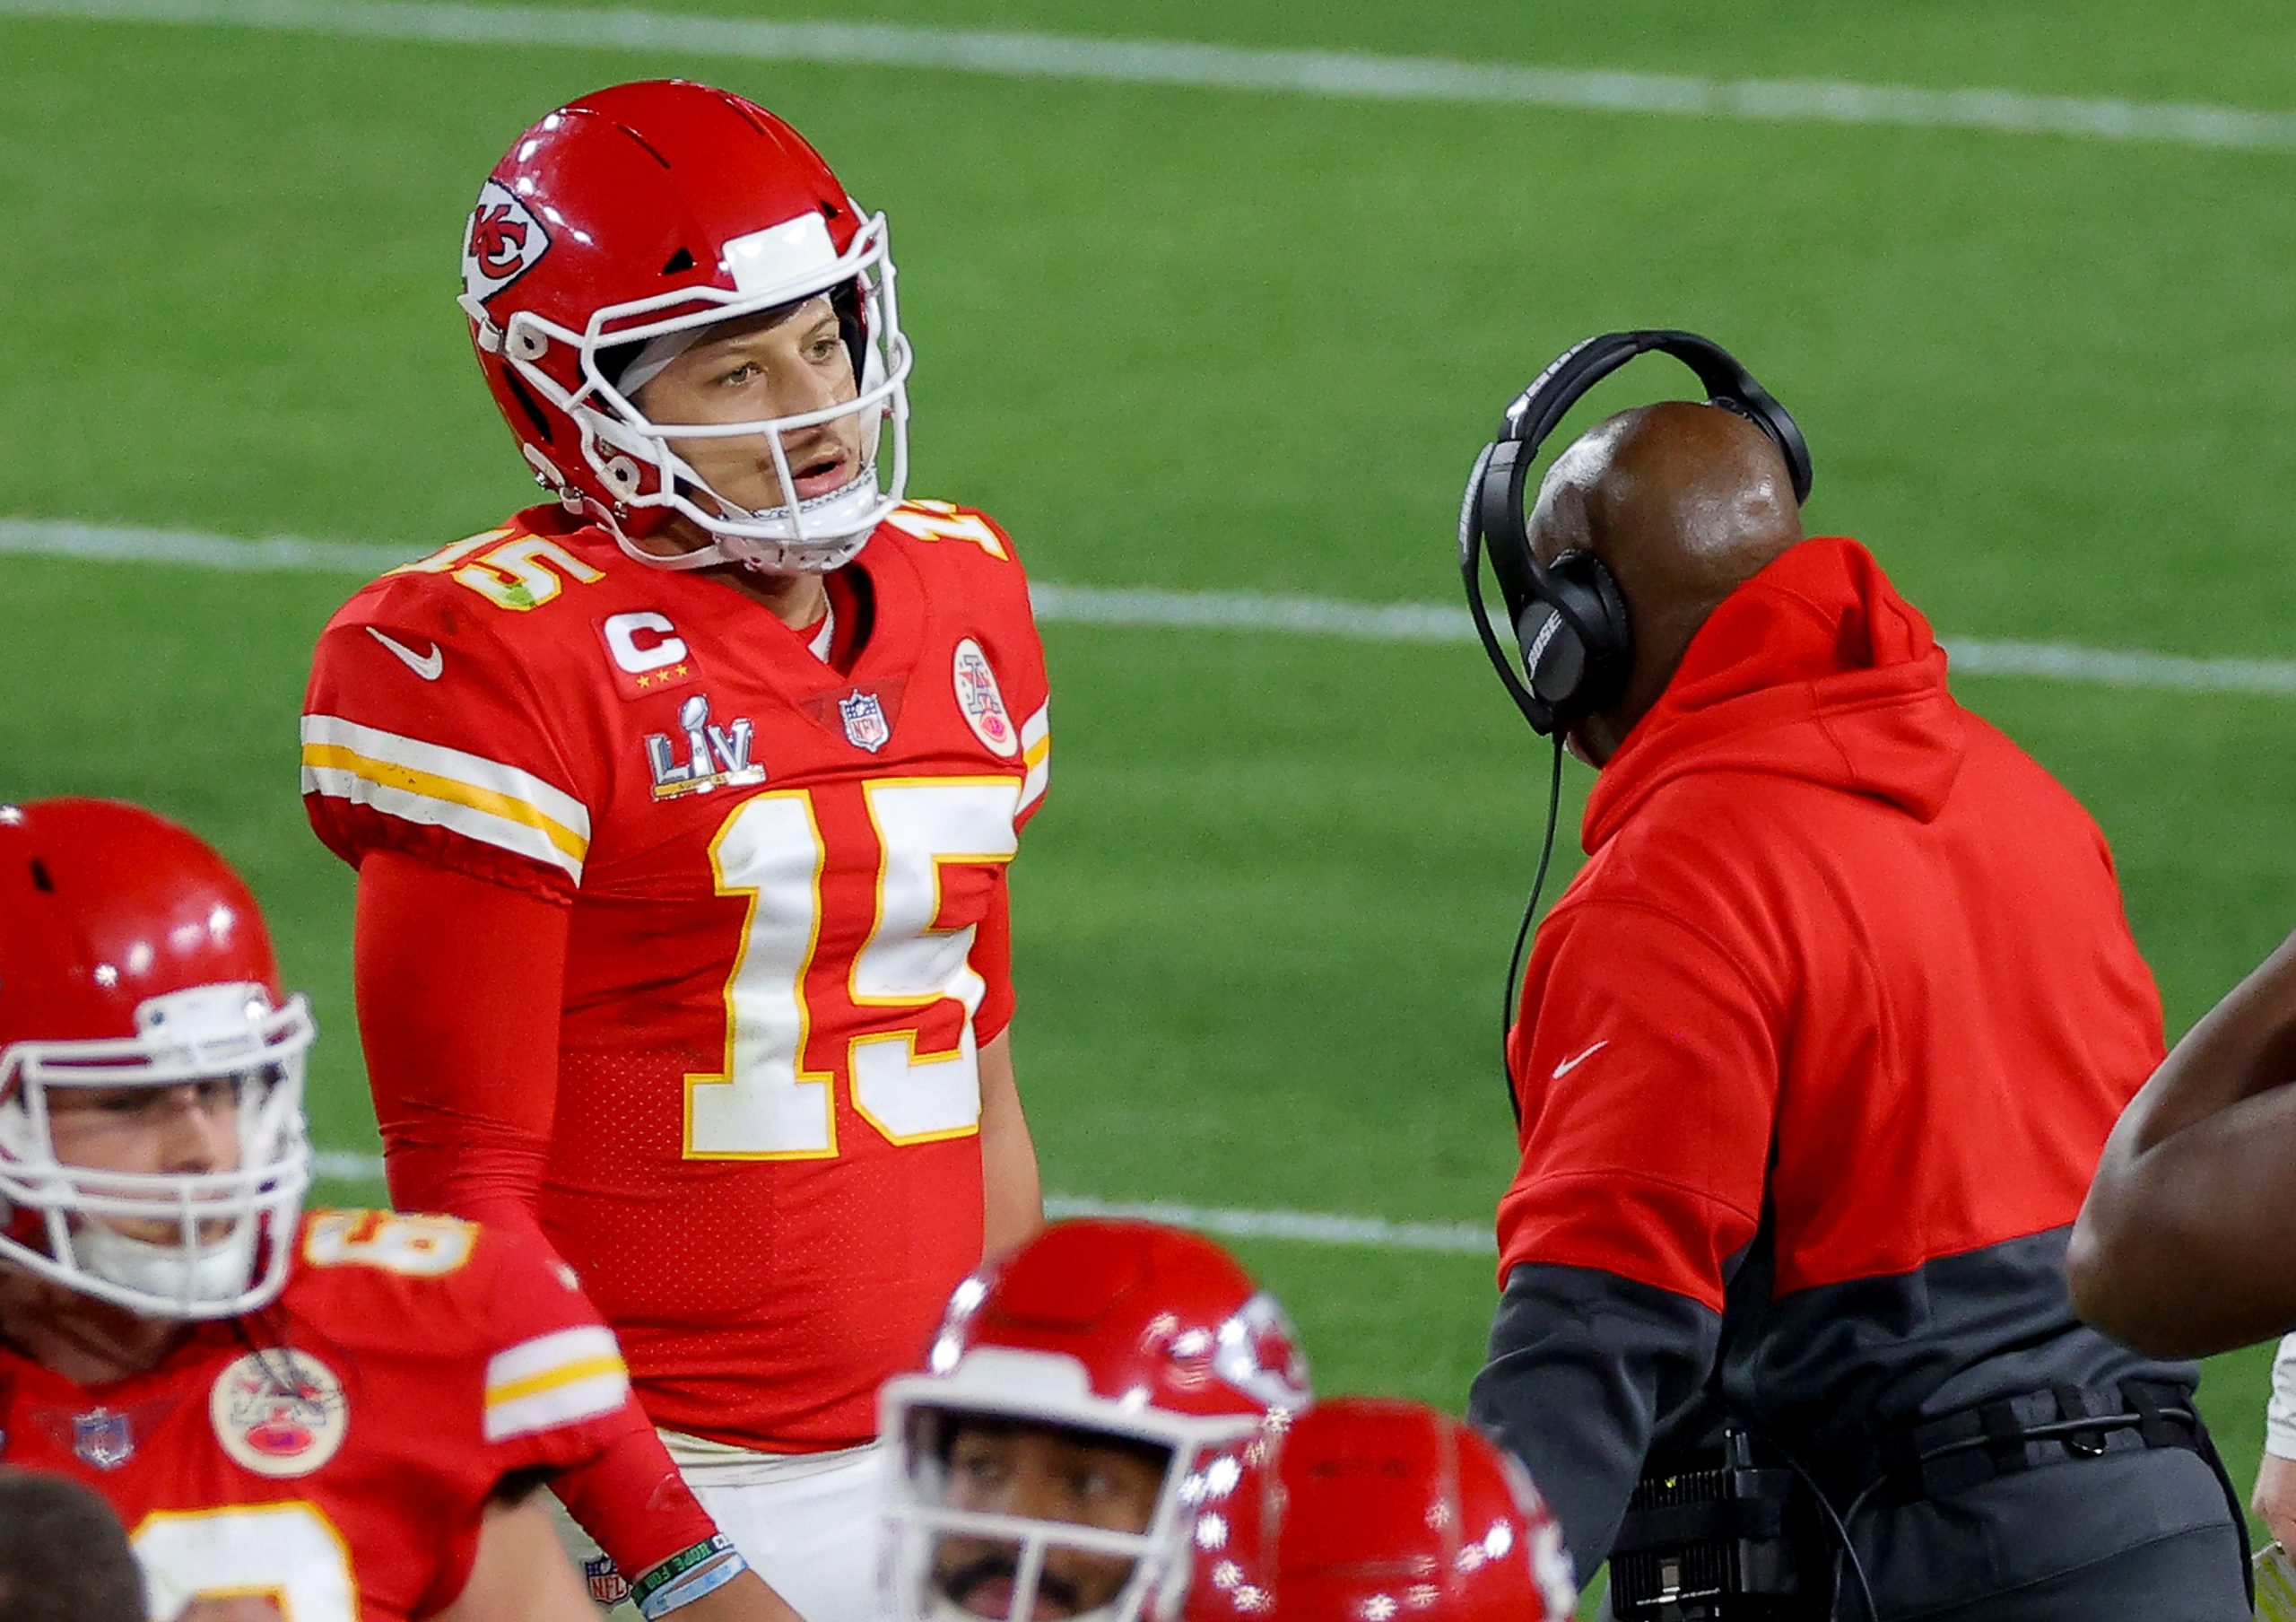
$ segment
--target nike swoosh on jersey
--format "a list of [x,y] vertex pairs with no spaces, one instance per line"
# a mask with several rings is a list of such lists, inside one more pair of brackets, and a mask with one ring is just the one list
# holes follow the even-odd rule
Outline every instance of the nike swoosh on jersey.
[[1580,1052],[1559,1063],[1552,1071],[1552,1078],[1559,1080],[1610,1043],[1610,1039],[1604,1039],[1596,1042]]
[[370,626],[365,628],[370,635],[416,675],[426,681],[438,681],[443,672],[443,649],[434,641],[428,655],[419,655],[379,629]]

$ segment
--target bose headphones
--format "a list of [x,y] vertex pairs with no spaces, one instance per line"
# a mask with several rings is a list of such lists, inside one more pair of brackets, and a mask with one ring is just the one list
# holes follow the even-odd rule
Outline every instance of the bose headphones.
[[[1479,637],[1500,678],[1535,730],[1551,736],[1619,699],[1632,667],[1632,632],[1629,610],[1610,568],[1590,552],[1572,552],[1543,564],[1533,551],[1524,506],[1529,472],[1541,446],[1573,406],[1602,380],[1636,357],[1657,350],[1689,366],[1716,405],[1758,426],[1782,453],[1797,502],[1806,501],[1812,484],[1811,456],[1791,415],[1731,354],[1710,340],[1683,330],[1649,329],[1604,334],[1573,345],[1535,379],[1507,409],[1494,441],[1481,452],[1466,485],[1459,519],[1460,566]],[[1490,625],[1480,587],[1480,557],[1486,544],[1520,652],[1520,676]]]

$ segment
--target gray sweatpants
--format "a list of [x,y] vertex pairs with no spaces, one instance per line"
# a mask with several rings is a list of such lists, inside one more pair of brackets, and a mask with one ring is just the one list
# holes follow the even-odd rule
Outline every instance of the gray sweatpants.
[[[2241,1539],[2222,1487],[2206,1461],[2187,1450],[2161,1449],[2107,1455],[2000,1477],[1937,1499],[1860,1516],[1854,1535],[1883,1622],[2239,1622],[2248,1618]],[[1843,1622],[1864,1622],[1863,1602],[1848,1576],[1835,1615]]]

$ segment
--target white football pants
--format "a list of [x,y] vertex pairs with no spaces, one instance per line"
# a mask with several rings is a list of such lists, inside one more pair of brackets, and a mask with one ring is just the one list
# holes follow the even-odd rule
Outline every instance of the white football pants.
[[[884,1451],[876,1445],[813,1454],[772,1456],[665,1430],[663,1441],[698,1499],[752,1567],[808,1622],[873,1622],[876,1616]],[[563,1543],[604,1614],[620,1622],[635,1622],[639,1615],[610,1561],[552,1498],[549,1504]]]

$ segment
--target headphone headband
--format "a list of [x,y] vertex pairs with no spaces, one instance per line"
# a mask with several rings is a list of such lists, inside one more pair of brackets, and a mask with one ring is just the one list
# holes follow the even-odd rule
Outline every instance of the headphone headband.
[[[1631,630],[1625,604],[1608,571],[1592,554],[1574,554],[1544,565],[1531,545],[1524,508],[1530,472],[1541,447],[1574,406],[1601,381],[1642,353],[1670,354],[1697,375],[1711,403],[1754,423],[1781,453],[1797,503],[1807,500],[1813,480],[1809,452],[1792,416],[1726,349],[1700,335],[1678,329],[1641,329],[1601,334],[1575,344],[1554,361],[1510,404],[1470,476],[1459,516],[1460,562],[1480,638],[1507,688],[1535,730],[1546,734],[1613,697],[1631,664]],[[1483,610],[1478,562],[1486,545],[1522,657],[1522,675],[1503,653]]]
[[1726,349],[1700,335],[1679,329],[1640,329],[1600,335],[1579,342],[1559,357],[1512,402],[1502,417],[1496,440],[1524,442],[1526,464],[1573,406],[1598,383],[1640,354],[1655,352],[1671,355],[1691,370],[1707,391],[1709,402],[1749,418],[1776,443],[1786,461],[1797,503],[1807,501],[1812,482],[1809,455],[1797,428],[1778,401]]

